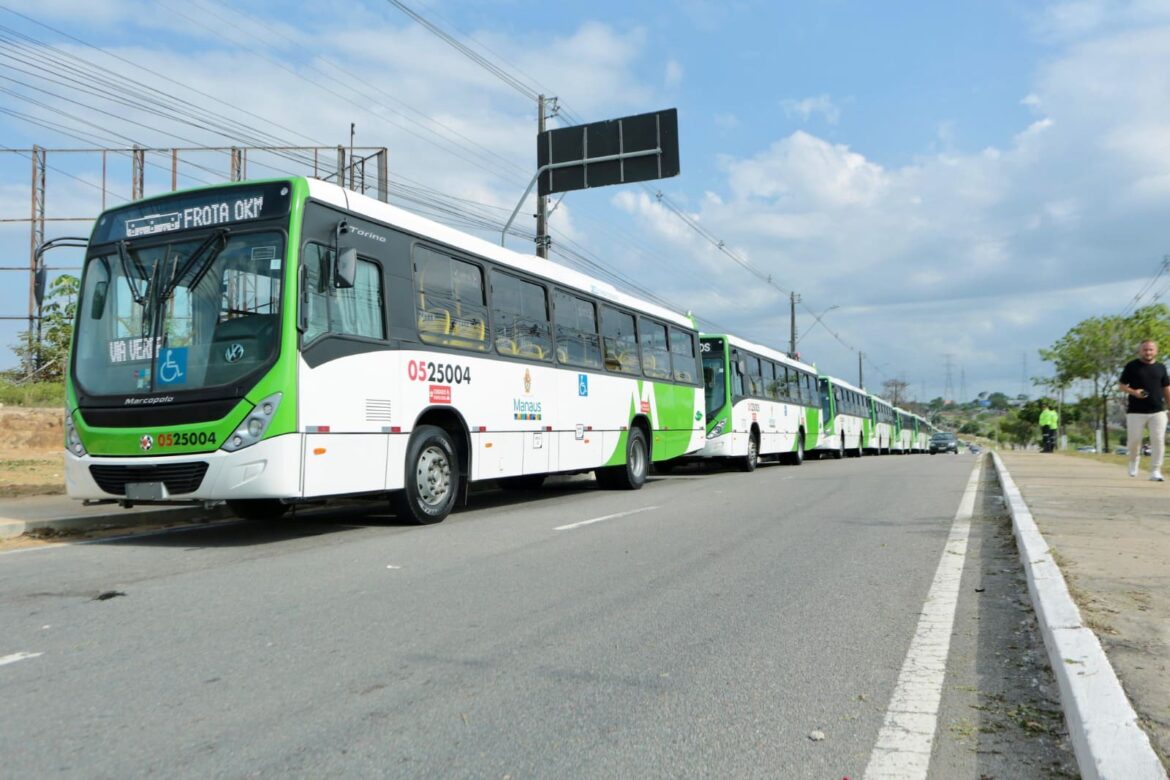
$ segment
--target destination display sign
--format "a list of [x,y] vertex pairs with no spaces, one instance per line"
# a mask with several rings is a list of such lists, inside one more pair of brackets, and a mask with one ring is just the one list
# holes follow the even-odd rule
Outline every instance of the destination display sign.
[[181,231],[204,229],[284,216],[289,213],[291,196],[289,183],[276,182],[262,185],[213,189],[170,197],[160,198],[108,212],[100,217],[95,227],[91,243],[96,244],[125,239],[134,239]]

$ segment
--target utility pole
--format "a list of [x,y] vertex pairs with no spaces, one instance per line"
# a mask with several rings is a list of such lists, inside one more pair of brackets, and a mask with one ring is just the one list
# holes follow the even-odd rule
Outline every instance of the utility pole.
[[858,387],[864,390],[863,367],[863,352],[859,351],[858,354]]
[[794,359],[797,357],[796,347],[797,337],[796,314],[796,305],[801,299],[799,295],[794,292],[790,292],[790,343],[789,356]]
[[[350,168],[349,175],[349,185],[347,189],[354,190],[354,142],[356,130],[356,124],[351,122],[350,133],[349,164]],[[344,178],[340,183],[345,186]]]
[[[547,232],[547,198],[538,193],[537,198],[536,227],[536,255],[547,260],[550,241]],[[538,97],[538,136],[544,133],[546,128],[546,117],[545,113],[546,97],[541,93]]]

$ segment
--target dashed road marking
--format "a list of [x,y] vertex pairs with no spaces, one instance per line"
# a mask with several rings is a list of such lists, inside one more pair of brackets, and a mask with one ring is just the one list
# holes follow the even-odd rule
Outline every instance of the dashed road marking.
[[641,508],[603,516],[557,527],[554,530],[560,531],[565,530],[570,530],[595,523],[623,517],[660,508],[657,506],[650,506]]
[[37,653],[20,652],[4,656],[0,656],[0,666],[17,662],[41,656],[43,653]]

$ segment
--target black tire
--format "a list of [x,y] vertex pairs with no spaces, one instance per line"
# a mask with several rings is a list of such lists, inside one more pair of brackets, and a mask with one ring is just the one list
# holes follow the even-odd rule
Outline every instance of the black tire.
[[752,472],[757,468],[759,461],[759,435],[753,431],[749,436],[748,452],[737,462],[740,470],[746,472]]
[[542,474],[524,475],[497,479],[497,483],[502,489],[512,491],[522,491],[539,489],[543,484],[547,475]]
[[281,519],[288,510],[289,506],[276,499],[249,499],[245,500],[230,500],[226,502],[229,509],[236,516],[244,520],[259,522],[275,521]]
[[626,457],[624,465],[605,468],[595,470],[598,483],[601,487],[608,489],[639,490],[645,483],[648,475],[650,456],[645,435],[639,427],[631,427],[627,436]]
[[797,449],[792,452],[784,454],[783,459],[788,465],[799,466],[804,462],[805,458],[804,442],[805,436],[803,430],[798,431],[797,445]]
[[440,427],[425,425],[415,429],[408,446],[405,467],[405,488],[393,495],[392,502],[398,517],[419,524],[431,524],[440,522],[446,518],[454,508],[459,492],[460,473],[454,446],[448,434]]

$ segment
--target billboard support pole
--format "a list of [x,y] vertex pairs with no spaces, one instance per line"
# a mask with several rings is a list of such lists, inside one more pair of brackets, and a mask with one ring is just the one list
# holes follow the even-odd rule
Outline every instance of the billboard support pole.
[[541,175],[547,171],[579,166],[587,163],[592,164],[611,161],[622,161],[633,158],[661,155],[662,149],[656,148],[633,152],[629,152],[566,162],[546,164],[538,168],[506,223],[501,232],[501,246],[505,245],[506,234],[524,202]]
[[[547,232],[547,197],[538,194],[536,206],[536,255],[547,260],[549,247],[551,242]],[[546,99],[541,93],[538,97],[538,138],[544,134],[546,127],[545,107]]]

